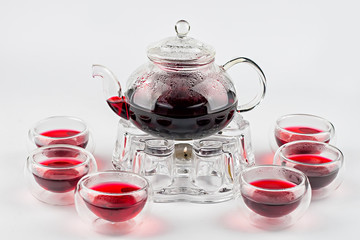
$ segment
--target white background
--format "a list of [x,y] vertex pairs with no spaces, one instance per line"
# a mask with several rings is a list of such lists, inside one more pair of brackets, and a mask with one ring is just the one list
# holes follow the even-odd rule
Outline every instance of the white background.
[[[278,116],[290,113],[307,113],[321,116],[333,122],[337,135],[337,146],[344,152],[347,169],[343,185],[329,198],[312,203],[305,216],[292,228],[275,232],[268,232],[252,228],[238,213],[235,201],[220,204],[204,205],[186,203],[153,204],[151,219],[139,231],[120,237],[124,239],[264,239],[337,239],[347,236],[354,240],[359,233],[360,199],[359,119],[360,87],[358,72],[359,67],[360,21],[360,4],[355,1],[225,1],[73,1],[16,1],[0,0],[0,158],[2,170],[0,176],[0,239],[106,239],[115,237],[101,235],[90,230],[78,218],[74,207],[55,207],[41,203],[32,197],[25,187],[23,176],[23,167],[27,154],[27,131],[37,120],[54,115],[72,115],[85,119],[93,132],[96,144],[95,156],[101,170],[110,168],[111,155],[115,141],[118,117],[109,109],[102,95],[102,83],[91,78],[91,65],[95,63],[106,65],[117,75],[124,87],[127,78],[135,68],[147,61],[146,48],[150,43],[175,34],[174,25],[178,19],[186,19],[191,25],[190,35],[215,47],[217,51],[216,62],[222,64],[235,57],[244,56],[251,58],[261,66],[268,80],[267,94],[262,104],[252,111],[242,114],[251,124],[254,151],[258,163],[270,162],[269,131]],[[241,99],[253,90],[254,79],[247,67],[234,67],[231,73],[239,88],[238,93]]]

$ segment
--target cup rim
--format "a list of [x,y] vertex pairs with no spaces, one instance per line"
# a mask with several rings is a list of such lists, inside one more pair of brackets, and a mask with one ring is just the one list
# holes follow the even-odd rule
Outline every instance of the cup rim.
[[[37,135],[41,135],[42,138],[49,139],[55,139],[53,140],[61,139],[65,139],[63,140],[69,139],[83,135],[89,132],[89,128],[85,121],[77,117],[61,115],[62,116],[51,116],[40,120],[34,124],[30,131],[34,136]],[[54,119],[56,119],[56,118],[60,119],[61,118],[74,120],[81,123],[84,127],[84,130],[83,130],[76,134],[68,137],[51,137],[43,135],[39,132],[36,130],[37,126],[38,126],[44,122]]]
[[[309,166],[315,166],[313,167],[320,166],[325,166],[333,164],[339,162],[341,162],[341,166],[343,164],[344,156],[341,150],[333,145],[326,143],[317,141],[307,140],[298,140],[300,141],[295,141],[287,143],[279,147],[274,156],[274,162],[277,158],[277,156],[279,156],[283,159],[289,162],[300,165]],[[319,144],[331,149],[339,153],[339,156],[335,159],[329,159],[331,160],[330,162],[320,163],[305,163],[287,158],[282,152],[282,151],[285,147],[297,144],[301,144],[302,143]]]
[[278,128],[285,132],[290,133],[295,133],[292,131],[290,131],[279,125],[279,122],[286,118],[297,117],[301,116],[302,117],[306,117],[313,118],[325,122],[327,126],[328,125],[326,130],[321,132],[315,133],[300,133],[296,132],[297,135],[304,136],[315,136],[322,135],[325,133],[323,132],[328,132],[331,134],[330,139],[334,133],[335,129],[334,125],[328,120],[319,116],[314,115],[310,114],[302,114],[298,113],[300,114],[287,114],[280,117],[276,120],[276,128]]
[[[87,192],[104,195],[113,196],[124,196],[144,191],[144,190],[149,189],[150,184],[148,180],[144,177],[136,173],[131,172],[127,171],[110,170],[106,170],[106,171],[95,172],[91,174],[89,174],[80,179],[78,183],[77,184],[77,188],[78,190],[81,185],[81,188],[86,189]],[[120,173],[132,175],[137,177],[145,181],[145,186],[144,186],[137,190],[129,192],[121,193],[111,193],[94,190],[88,187],[84,184],[86,180],[90,179],[92,177],[103,174],[113,174],[116,173]]]
[[[290,167],[283,166],[277,165],[267,164],[265,165],[259,165],[247,168],[241,171],[240,178],[242,183],[244,183],[248,186],[251,186],[251,188],[258,190],[269,192],[276,192],[291,191],[296,190],[303,187],[306,187],[307,176],[302,172],[301,171]],[[244,179],[243,174],[244,173],[251,171],[259,168],[278,168],[285,169],[292,172],[295,172],[303,177],[300,183],[299,184],[295,184],[295,186],[287,188],[275,189],[271,189],[254,186]]]
[[[57,170],[72,169],[80,167],[86,164],[90,163],[91,160],[95,161],[94,157],[93,156],[90,152],[83,148],[77,146],[66,144],[55,144],[53,145],[49,145],[40,147],[35,149],[28,155],[28,159],[32,158],[31,159],[31,163],[41,168],[49,169],[53,170]],[[61,167],[53,167],[45,165],[42,164],[35,160],[33,156],[44,150],[48,149],[49,148],[67,148],[74,149],[80,151],[86,155],[86,159],[82,162],[78,164],[73,166]],[[55,157],[52,159],[57,159],[62,157]]]

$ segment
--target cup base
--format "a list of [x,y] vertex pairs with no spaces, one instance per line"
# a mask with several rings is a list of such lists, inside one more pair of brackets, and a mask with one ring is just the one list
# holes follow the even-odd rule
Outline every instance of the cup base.
[[312,201],[316,201],[326,198],[332,193],[334,189],[333,188],[325,187],[317,190],[312,190]]
[[251,224],[256,227],[265,230],[275,231],[284,229],[289,227],[293,224],[292,217],[288,215],[282,216],[283,217],[271,218],[262,216],[253,212],[249,214],[249,219]]
[[139,223],[135,219],[131,219],[127,221],[121,222],[110,222],[101,218],[98,218],[93,221],[91,226],[93,230],[99,233],[106,235],[124,235],[128,234],[133,231],[135,227],[139,225]]
[[44,191],[36,193],[32,193],[35,198],[44,203],[51,205],[60,206],[73,205],[74,203],[74,193],[75,192],[71,191],[64,193],[55,193],[44,190]]

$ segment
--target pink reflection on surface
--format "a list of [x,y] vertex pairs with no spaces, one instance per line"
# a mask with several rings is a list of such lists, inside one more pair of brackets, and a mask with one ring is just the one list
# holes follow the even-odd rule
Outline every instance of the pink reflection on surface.
[[98,169],[98,171],[103,171],[107,170],[112,169],[111,158],[111,156],[109,156],[109,157],[96,154],[94,154],[94,157],[96,161]]
[[[226,213],[219,219],[219,223],[224,228],[238,232],[253,234],[259,233],[272,232],[282,231],[282,230],[291,228],[291,231],[298,232],[306,232],[312,229],[320,229],[324,227],[321,223],[325,221],[321,216],[307,212],[298,222],[291,226],[288,226],[284,228],[275,228],[267,227],[267,225],[261,226],[257,226],[252,225],[249,219],[247,218],[245,213],[240,209],[236,210],[230,211]],[[274,222],[269,225],[273,224],[277,221],[275,217]]]
[[255,159],[256,166],[257,165],[264,165],[273,164],[273,159],[275,154],[273,152],[269,151],[270,152],[264,152],[256,154]]
[[240,210],[234,210],[224,214],[219,221],[221,225],[226,228],[232,230],[240,232],[245,232],[252,233],[259,232],[262,230],[257,229],[257,228],[250,224],[249,220],[245,217],[244,213]]
[[143,223],[138,227],[140,228],[135,231],[134,230],[132,235],[139,237],[150,237],[162,235],[169,231],[169,227],[165,222],[165,221],[153,215],[150,215],[145,218]]

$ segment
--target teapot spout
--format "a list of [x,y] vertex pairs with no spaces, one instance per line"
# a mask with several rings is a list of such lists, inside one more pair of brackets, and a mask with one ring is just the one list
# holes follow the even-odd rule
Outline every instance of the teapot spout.
[[104,94],[107,99],[114,96],[120,96],[122,95],[121,91],[121,87],[120,83],[114,74],[106,67],[101,65],[95,64],[92,67],[92,76],[93,78],[100,77],[103,81],[103,88]]
[[104,95],[108,104],[113,111],[118,115],[123,118],[129,120],[129,106],[125,98],[122,94],[121,85],[116,77],[109,69],[102,65],[94,64],[92,67],[93,72],[92,74],[93,78],[100,77],[103,83],[103,89]]

